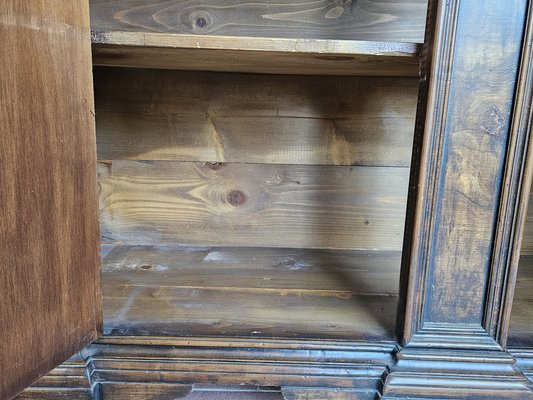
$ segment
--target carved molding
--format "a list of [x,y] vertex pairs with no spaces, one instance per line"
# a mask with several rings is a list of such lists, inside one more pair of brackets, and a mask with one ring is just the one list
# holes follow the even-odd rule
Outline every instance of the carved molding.
[[396,363],[391,368],[391,373],[386,376],[382,399],[466,399],[472,400],[495,399],[518,399],[522,400],[533,399],[533,392],[529,381],[520,373],[513,368],[514,358],[505,352],[499,351],[488,351],[406,348],[397,355]]
[[[376,396],[381,384],[381,380],[397,349],[395,343],[379,343],[323,341],[199,338],[127,337],[106,337],[84,350],[83,355],[88,361],[88,373],[92,385],[103,395],[120,390],[138,390],[133,384],[154,384],[165,385],[171,391],[188,389],[177,385],[232,385],[273,386],[283,388],[286,398],[305,399],[313,393],[335,390],[347,398],[370,400]],[[160,386],[149,388],[153,391],[161,390]]]
[[[510,300],[513,289],[521,226],[528,192],[524,189],[529,176],[524,167],[527,151],[530,115],[531,67],[527,61],[517,79],[516,70],[520,63],[519,55],[529,57],[531,37],[529,20],[527,39],[522,46],[520,39],[523,25],[518,22],[528,13],[525,3],[517,3],[511,11],[501,12],[502,3],[487,4],[457,0],[447,1],[430,1],[427,31],[421,68],[421,85],[409,201],[410,212],[407,219],[401,285],[401,302],[398,332],[404,346],[502,350],[500,344],[504,342],[510,311]],[[474,17],[482,7],[486,7],[484,18],[473,24]],[[516,30],[510,31],[505,22],[512,20]],[[515,44],[511,47],[505,41],[510,34]]]
[[486,300],[483,327],[505,348],[508,333],[514,289],[519,261],[522,238],[526,216],[533,172],[533,163],[531,155],[533,154],[533,143],[531,139],[533,88],[533,9],[530,4],[526,26],[526,30],[522,50],[520,70],[516,90],[513,118],[503,179],[502,190],[494,243],[493,254]]

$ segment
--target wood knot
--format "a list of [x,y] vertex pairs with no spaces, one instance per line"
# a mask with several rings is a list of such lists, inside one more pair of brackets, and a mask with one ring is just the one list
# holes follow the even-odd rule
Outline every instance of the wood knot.
[[485,112],[482,117],[481,124],[481,129],[487,133],[492,136],[501,136],[506,125],[506,120],[503,114],[495,104],[492,104]]
[[207,22],[205,18],[203,17],[198,17],[196,20],[196,26],[200,28],[205,28],[207,26]]
[[326,13],[325,16],[326,19],[336,19],[342,17],[346,9],[350,7],[352,0],[335,0],[335,6]]
[[232,190],[227,194],[226,199],[229,204],[236,207],[241,205],[245,203],[246,202],[246,198],[245,194],[241,191],[237,190]]
[[208,168],[212,170],[218,170],[222,168],[224,164],[225,163],[219,162],[206,162],[205,165]]
[[193,32],[202,33],[208,31],[211,24],[211,17],[207,12],[203,11],[199,11],[191,14],[190,17],[190,21]]

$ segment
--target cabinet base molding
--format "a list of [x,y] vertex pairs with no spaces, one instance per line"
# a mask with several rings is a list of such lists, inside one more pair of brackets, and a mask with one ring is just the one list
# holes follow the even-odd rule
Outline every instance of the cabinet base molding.
[[38,380],[35,384],[24,390],[21,394],[16,397],[16,400],[55,400],[59,399],[76,400],[89,400],[93,399],[93,392],[89,381],[86,374],[86,362],[80,356],[75,356]]
[[93,386],[97,387],[103,399],[110,393],[121,392],[121,398],[151,398],[147,391],[144,397],[139,395],[127,397],[124,393],[138,390],[149,383],[151,392],[157,391],[159,398],[165,399],[164,389],[171,398],[177,398],[178,392],[188,390],[182,385],[191,385],[193,391],[201,391],[210,386],[240,387],[244,384],[259,391],[273,387],[287,399],[300,400],[321,398],[327,400],[343,400],[348,399],[371,400],[377,397],[382,377],[391,361],[396,350],[395,343],[377,343],[267,339],[175,338],[147,337],[107,337],[86,348],[82,355],[88,360],[88,375]]
[[533,399],[533,389],[530,383],[523,374],[516,370],[514,366],[515,361],[513,356],[503,351],[456,350],[444,349],[412,348],[403,348],[396,356],[396,359],[384,381],[383,399],[467,399],[471,400],[494,399]]
[[495,350],[458,350],[412,347],[399,349],[395,342],[370,343],[366,342],[240,338],[235,339],[200,337],[179,338],[161,337],[120,337],[108,336],[87,347],[77,356],[50,373],[20,395],[17,400],[51,399],[116,400],[180,399],[287,400],[464,399],[533,399],[533,349],[513,349],[508,352]]
[[518,348],[514,348],[509,350],[509,351],[514,357],[516,361],[515,368],[519,370],[532,384],[533,388],[533,348],[523,349]]

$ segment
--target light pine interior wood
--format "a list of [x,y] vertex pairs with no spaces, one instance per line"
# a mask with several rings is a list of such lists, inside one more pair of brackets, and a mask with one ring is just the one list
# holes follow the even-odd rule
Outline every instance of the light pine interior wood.
[[262,0],[253,2],[232,0],[217,1],[207,0],[197,1],[181,0],[145,3],[134,0],[93,0],[91,4],[93,52],[93,58],[96,65],[196,70],[274,73],[279,74],[417,76],[420,47],[423,37],[427,1],[420,0],[404,0],[391,2],[359,1],[280,1]]
[[106,334],[145,335],[214,335],[392,340],[393,334],[418,81],[414,78],[298,76],[157,70],[96,67],[95,82],[105,316]]
[[409,166],[418,87],[416,78],[329,77],[289,76],[254,74],[208,73],[114,68],[96,68],[95,73],[98,128],[98,158],[102,160],[163,160],[243,163],[331,165]]
[[170,0],[163,2],[150,2],[135,0],[90,0],[92,30],[98,32],[117,31],[171,33],[184,35],[193,34],[205,36],[256,37],[308,39],[408,42],[423,43],[427,0],[399,0],[385,1],[363,0],[252,0]]
[[213,335],[330,338],[349,339],[371,337],[379,339],[391,339],[396,307],[400,252],[345,251],[261,248],[232,248],[157,246],[120,246],[105,249],[106,254],[103,264],[104,283],[103,287],[106,307],[105,334],[143,335],[156,334],[167,335]]
[[530,347],[533,343],[533,200],[533,193],[531,193],[529,203],[522,240],[521,252],[518,269],[518,273],[514,295],[508,343],[509,346],[520,347]]
[[531,192],[522,241],[521,254],[518,269],[518,273],[513,302],[508,344],[517,347],[531,347],[533,340],[533,205],[532,198],[533,194]]
[[518,274],[514,297],[508,345],[515,347],[530,347],[533,342],[533,256],[528,254],[522,254],[519,265]]

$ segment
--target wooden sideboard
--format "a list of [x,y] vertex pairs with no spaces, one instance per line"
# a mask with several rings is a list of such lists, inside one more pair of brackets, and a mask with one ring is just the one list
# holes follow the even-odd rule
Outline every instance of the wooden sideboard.
[[527,214],[532,171],[530,134],[533,68],[531,50],[533,38],[532,5],[526,1],[326,0],[322,1],[154,0],[4,0],[0,5],[0,125],[0,220],[1,304],[0,399],[200,399],[211,398],[311,400],[430,399],[533,399],[533,210]]

